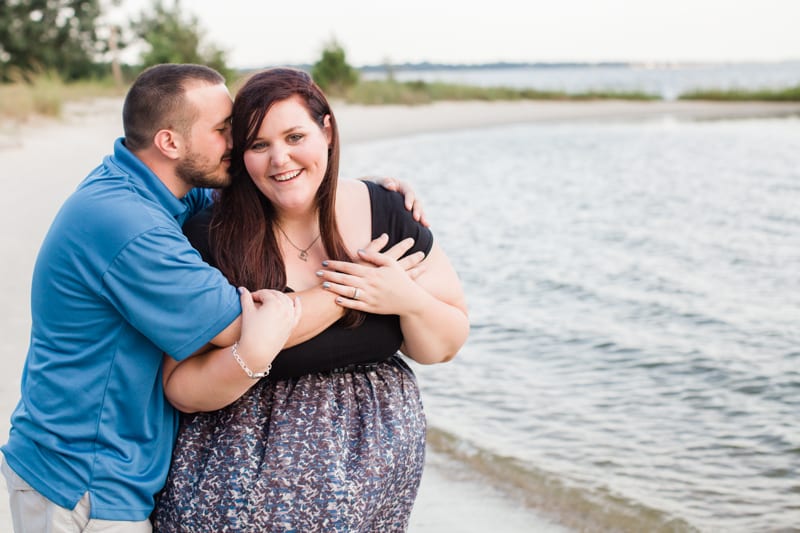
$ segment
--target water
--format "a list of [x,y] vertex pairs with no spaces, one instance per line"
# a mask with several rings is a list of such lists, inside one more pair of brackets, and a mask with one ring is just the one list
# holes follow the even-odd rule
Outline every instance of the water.
[[343,156],[343,175],[385,174],[409,179],[423,195],[436,235],[461,275],[471,310],[472,336],[452,364],[417,368],[436,449],[575,529],[594,531],[784,531],[800,529],[800,248],[800,119],[744,120],[740,121],[539,124],[416,136],[348,147]]
[[[617,65],[505,68],[414,71],[400,69],[393,74],[398,81],[424,80],[428,82],[439,81],[487,87],[502,86],[517,88],[530,88],[571,93],[594,91],[613,91],[620,92],[637,91],[657,95],[668,100],[677,98],[681,94],[698,89],[744,89],[749,90],[772,89],[783,89],[800,85],[800,60],[768,63],[695,64],[667,65]],[[385,78],[385,72],[371,72],[363,75],[367,78]]]

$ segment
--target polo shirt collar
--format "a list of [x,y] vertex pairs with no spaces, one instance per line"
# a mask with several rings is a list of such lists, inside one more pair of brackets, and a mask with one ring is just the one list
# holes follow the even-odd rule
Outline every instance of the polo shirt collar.
[[181,199],[177,198],[155,174],[137,157],[124,145],[124,137],[120,137],[114,142],[114,163],[128,174],[132,182],[145,193],[162,206],[175,218],[181,215],[189,208]]

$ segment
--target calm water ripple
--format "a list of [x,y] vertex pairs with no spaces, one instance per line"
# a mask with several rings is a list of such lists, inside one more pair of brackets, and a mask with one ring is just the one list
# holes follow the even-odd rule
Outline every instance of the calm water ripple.
[[588,512],[596,529],[632,531],[785,531],[800,526],[800,369],[800,247],[798,243],[800,192],[800,120],[772,120],[532,125],[419,136],[352,146],[342,155],[345,175],[384,174],[411,180],[425,199],[435,232],[462,277],[471,310],[472,333],[460,356],[450,365],[417,368],[432,428],[454,443],[453,454],[495,475],[499,485],[513,477],[515,488],[526,491],[536,505],[547,507],[545,494],[562,489],[576,516]]

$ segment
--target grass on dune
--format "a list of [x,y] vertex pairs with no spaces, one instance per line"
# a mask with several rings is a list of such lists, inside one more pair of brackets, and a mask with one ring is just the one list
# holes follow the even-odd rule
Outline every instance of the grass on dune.
[[794,87],[781,90],[758,90],[754,91],[744,90],[698,90],[682,94],[679,98],[683,100],[735,101],[755,101],[778,102],[796,102],[800,101],[800,85]]
[[413,81],[403,82],[389,81],[362,81],[341,95],[350,103],[370,105],[399,104],[412,105],[425,104],[437,101],[508,101],[531,100],[587,100],[610,99],[641,100],[658,100],[657,96],[636,92],[602,92],[570,93],[555,91],[544,91],[533,89],[517,89],[505,87],[483,87],[435,82]]
[[[363,80],[341,93],[331,93],[332,97],[341,98],[350,103],[368,105],[422,105],[437,101],[519,101],[524,100],[579,101],[616,99],[621,100],[648,101],[661,100],[658,96],[641,92],[605,92],[597,91],[574,93],[503,87],[482,87],[438,82],[382,80]],[[110,78],[66,83],[53,73],[43,73],[33,77],[31,82],[19,81],[0,85],[0,120],[24,121],[32,116],[59,117],[66,102],[76,100],[103,97],[122,97],[128,87],[119,87]],[[725,91],[717,90],[695,91],[678,96],[682,100],[743,101],[773,101],[800,102],[800,86],[783,90],[746,91],[742,90]],[[248,76],[244,75],[230,82],[232,95]]]
[[111,79],[92,80],[66,83],[55,74],[42,74],[35,77],[29,82],[17,81],[0,85],[0,119],[8,119],[22,122],[32,116],[60,117],[65,102],[91,98],[120,96],[124,94],[125,88],[117,87]]

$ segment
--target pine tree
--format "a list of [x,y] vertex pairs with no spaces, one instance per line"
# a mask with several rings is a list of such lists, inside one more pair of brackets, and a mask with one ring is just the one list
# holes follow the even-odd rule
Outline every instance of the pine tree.
[[161,0],[154,0],[147,13],[142,13],[138,19],[132,23],[133,32],[149,45],[149,50],[145,52],[142,58],[142,66],[146,67],[162,63],[190,63],[203,64],[213,68],[229,79],[231,72],[227,66],[224,51],[211,44],[204,43],[204,33],[196,16],[191,15],[183,16],[180,0],[175,0],[170,8]]

